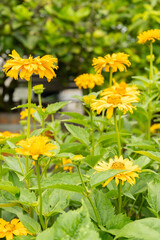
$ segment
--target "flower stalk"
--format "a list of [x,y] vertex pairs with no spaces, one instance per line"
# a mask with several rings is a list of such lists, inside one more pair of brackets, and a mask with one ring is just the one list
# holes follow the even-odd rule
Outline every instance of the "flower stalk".
[[40,203],[39,207],[40,205],[39,210],[39,218],[41,225],[44,231],[45,227],[45,225],[44,220],[42,214],[42,203],[43,205],[42,200],[42,193],[40,179],[40,171],[38,161],[39,160],[35,161],[36,165],[35,163],[36,168],[37,180],[39,195],[39,199]]
[[120,158],[121,155],[121,147],[120,136],[117,122],[116,113],[116,109],[114,109],[114,120],[116,133],[118,148],[118,152]]
[[[149,98],[151,98],[152,85],[153,75],[153,45],[151,40],[150,42],[150,66],[149,79],[150,83],[149,81],[149,92],[148,90],[149,94]],[[149,141],[150,139],[150,133],[151,121],[152,117],[151,106],[151,102],[150,100],[148,107],[148,126],[147,137]]]
[[101,225],[100,218],[97,210],[90,195],[90,193],[87,188],[85,184],[81,173],[80,166],[78,163],[77,166],[78,173],[80,177],[82,184],[82,185],[84,189],[85,195],[89,201],[93,209],[94,213],[96,217],[97,222],[99,226]]
[[113,72],[111,67],[110,71],[109,80],[109,87],[113,86],[112,85],[112,82]]

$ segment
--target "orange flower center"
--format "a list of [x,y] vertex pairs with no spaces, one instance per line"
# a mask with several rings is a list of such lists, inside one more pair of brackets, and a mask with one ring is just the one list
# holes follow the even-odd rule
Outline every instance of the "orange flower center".
[[125,170],[126,169],[124,163],[120,162],[114,162],[111,167],[111,169],[116,169]]
[[109,104],[113,104],[116,105],[120,103],[121,103],[121,97],[118,95],[112,95],[108,97],[107,101]]

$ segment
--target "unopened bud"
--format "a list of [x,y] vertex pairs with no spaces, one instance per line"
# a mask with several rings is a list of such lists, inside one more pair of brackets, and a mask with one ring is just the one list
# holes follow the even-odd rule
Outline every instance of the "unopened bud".
[[43,86],[43,84],[38,84],[40,85],[35,85],[33,88],[34,93],[37,94],[42,94],[44,89]]

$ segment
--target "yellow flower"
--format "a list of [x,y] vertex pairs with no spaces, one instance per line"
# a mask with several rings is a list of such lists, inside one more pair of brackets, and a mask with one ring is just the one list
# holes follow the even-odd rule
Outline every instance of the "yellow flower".
[[[21,117],[19,118],[21,119],[25,119],[23,118],[28,117],[28,109],[26,108],[25,110],[20,112]],[[30,110],[30,114],[33,118],[33,113],[37,111],[36,110],[32,108]]]
[[100,114],[102,111],[107,109],[107,118],[109,119],[112,117],[114,108],[118,108],[119,110],[123,110],[123,114],[126,114],[127,110],[128,111],[132,113],[133,113],[133,109],[136,109],[136,106],[134,106],[130,103],[137,102],[138,102],[138,100],[136,96],[124,96],[124,97],[119,94],[110,94],[109,96],[105,96],[102,98],[98,100],[95,100],[91,105],[91,109],[97,111],[97,114]]
[[79,89],[83,88],[85,89],[89,88],[92,89],[96,86],[94,85],[102,85],[104,82],[104,77],[102,75],[98,74],[84,74],[80,75],[76,78],[74,80]]
[[4,131],[6,132],[0,132],[0,144],[4,144],[6,139],[13,138],[14,137],[18,137],[21,135],[18,133],[12,133],[8,131]]
[[59,67],[53,64],[56,63],[57,63],[57,58],[53,58],[52,56],[48,55],[46,55],[41,58],[39,56],[35,58],[34,59],[31,55],[28,59],[25,59],[21,58],[19,54],[14,50],[13,49],[12,54],[8,55],[12,57],[12,58],[5,63],[3,67],[3,71],[5,72],[7,76],[14,78],[16,80],[18,80],[18,75],[19,75],[21,79],[26,79],[24,80],[30,81],[30,79],[33,73],[36,74],[38,74],[40,78],[46,77],[49,83],[53,77],[56,77],[55,71],[53,70],[58,68]]
[[152,41],[152,43],[156,41],[154,40],[160,40],[160,29],[153,29],[146,31],[142,32],[138,37],[137,35],[138,41],[138,43],[143,44],[144,44],[148,41]]
[[63,170],[67,171],[72,172],[73,168],[72,166],[65,166],[67,164],[71,164],[72,162],[72,160],[70,159],[62,158],[62,162],[64,166],[63,166]]
[[53,152],[51,152],[51,150],[59,148],[57,146],[51,143],[50,142],[49,144],[50,140],[48,137],[44,136],[33,136],[29,138],[28,138],[25,140],[23,140],[19,141],[16,145],[23,147],[21,148],[16,148],[15,151],[19,154],[30,156],[35,160],[37,160],[40,155],[45,155],[49,157],[50,157],[56,154]]
[[160,129],[160,123],[156,123],[158,124],[153,124],[150,128],[150,132],[153,133],[157,132],[155,131],[159,129]]
[[88,95],[83,97],[83,101],[84,101],[86,105],[90,106],[93,101],[94,99],[95,101],[95,96],[92,94]]
[[126,180],[127,181],[132,185],[135,184],[135,177],[138,177],[138,174],[135,172],[141,172],[141,170],[138,165],[133,165],[133,162],[126,158],[127,159],[123,159],[123,156],[120,156],[119,159],[116,155],[114,159],[109,159],[109,163],[107,163],[103,161],[97,164],[97,165],[93,168],[99,172],[104,171],[115,169],[123,170],[127,170],[123,172],[115,175],[116,176],[110,177],[104,184],[103,182],[103,187],[105,187],[111,180],[115,178],[116,185],[118,185],[120,179],[122,182],[122,186]]
[[10,222],[7,222],[1,218],[0,219],[0,238],[2,238],[6,237],[6,240],[10,240],[13,239],[13,235],[17,235],[15,236],[22,235],[27,236],[27,234],[31,234],[28,231],[20,221],[19,219],[14,219]]
[[128,59],[129,55],[128,55],[124,53],[113,53],[112,55],[108,54],[103,57],[93,58],[93,63],[92,65],[94,66],[95,70],[97,73],[101,73],[102,69],[104,68],[106,72],[109,72],[112,68],[112,72],[117,72],[118,69],[120,72],[125,71],[127,71],[126,66],[130,67],[131,64],[129,60]]
[[124,97],[130,96],[134,96],[136,97],[137,95],[137,101],[138,99],[138,95],[140,95],[140,91],[138,89],[134,84],[131,86],[130,87],[127,83],[123,82],[119,83],[119,84],[115,82],[115,83],[112,87],[104,89],[101,93],[101,96],[108,96],[114,94],[118,94]]

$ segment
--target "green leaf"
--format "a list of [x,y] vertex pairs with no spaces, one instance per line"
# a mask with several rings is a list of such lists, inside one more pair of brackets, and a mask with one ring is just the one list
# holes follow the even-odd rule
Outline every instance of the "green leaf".
[[34,206],[37,205],[35,193],[34,192],[30,192],[28,189],[24,188],[20,188],[20,196],[17,202],[23,204],[23,205],[27,205],[32,206],[30,205]]
[[96,240],[100,240],[100,238],[98,232],[96,232],[95,228],[89,217],[86,207],[83,206],[79,209],[74,211],[70,210],[70,211],[59,216],[56,221],[53,225],[52,228],[48,229],[42,233],[37,236],[37,240],[50,240],[54,239],[59,240],[65,239],[64,240],[70,239],[79,240],[90,240],[88,239]]
[[38,129],[37,129],[33,131],[32,132],[30,135],[30,137],[34,136],[38,136],[44,132],[46,130],[42,128]]
[[67,102],[58,102],[51,104],[48,105],[46,109],[46,112],[49,114],[54,114],[55,113],[60,109],[69,103],[71,102],[69,101],[65,101]]
[[18,187],[14,186],[13,185],[11,182],[5,181],[1,181],[0,184],[0,190],[3,190],[9,192],[13,194],[16,194],[20,192],[18,191],[20,191]]
[[17,237],[14,236],[13,240],[35,240],[35,237],[30,235],[26,235],[28,236],[15,236]]
[[85,118],[84,115],[80,114],[81,113],[71,112],[63,112],[60,114],[65,115],[81,120],[83,120]]
[[106,228],[109,229],[120,229],[122,228],[127,224],[131,222],[130,218],[125,215],[123,215],[122,213],[117,215],[111,216],[112,217],[107,219],[109,220],[105,223]]
[[50,190],[52,189],[47,189],[43,194],[43,204],[42,213],[44,216],[48,216],[48,217],[54,214],[58,213],[62,213],[65,208],[69,205],[69,197],[71,193],[69,191],[65,191],[60,189],[56,189]]
[[[93,201],[98,213],[99,217],[100,217],[100,221],[103,226],[105,226],[107,221],[114,216],[114,210],[115,212],[113,205],[112,207],[111,201],[107,198],[107,194],[102,192],[102,190],[96,190],[96,189],[92,192],[91,196],[92,200]],[[85,199],[86,205],[92,219],[96,222],[97,222],[96,217],[94,213],[93,209],[88,199]]]
[[84,161],[91,167],[94,167],[97,163],[97,162],[101,160],[102,156],[103,155],[98,155],[94,156],[88,155],[89,156],[85,157]]
[[160,162],[160,153],[159,152],[145,151],[135,151],[135,152],[148,157],[158,162]]
[[114,176],[119,173],[126,171],[124,170],[118,170],[112,169],[114,170],[107,170],[103,172],[96,172],[92,174],[90,182],[92,187],[93,188],[94,188],[99,185],[106,181],[110,178]]
[[[41,182],[41,187],[44,189],[52,188],[62,189],[75,192],[83,193],[84,191],[83,187],[78,185],[82,184],[79,176],[77,173],[56,173],[58,174],[54,174],[53,176],[46,179]],[[36,186],[31,189],[37,189],[38,187]]]
[[[14,110],[20,108],[28,108],[28,102],[27,104],[19,105],[18,106],[11,109],[12,110]],[[31,102],[31,107],[36,108],[36,104],[32,104]]]
[[86,145],[88,148],[89,143],[90,145],[89,137],[89,133],[83,128],[78,126],[70,125],[72,124],[68,125],[70,124],[65,124],[65,126],[67,129],[72,135],[74,137],[82,143]]
[[24,225],[30,233],[36,234],[40,232],[41,230],[40,224],[32,218],[30,216],[22,214],[23,213],[17,213],[17,217],[18,216],[20,220]]
[[145,219],[137,220],[126,225],[120,230],[117,229],[113,230],[108,230],[111,234],[116,235],[115,239],[116,239],[123,237],[131,239],[129,238],[136,238],[144,240],[152,240],[150,239],[159,240],[160,238],[160,219],[152,218],[147,218]]
[[148,192],[147,201],[153,211],[151,212],[154,212],[155,216],[158,217],[158,214],[160,210],[160,182],[155,182],[153,181],[149,183],[148,186]]

